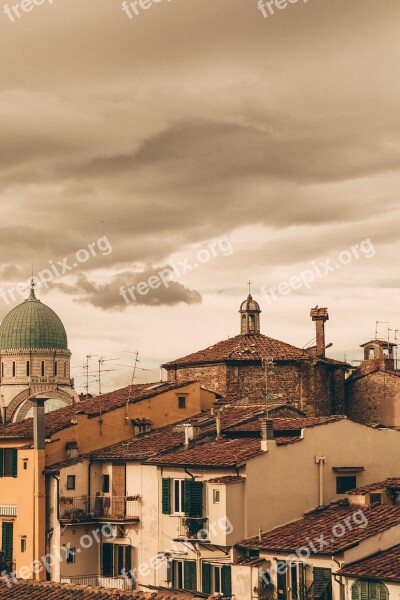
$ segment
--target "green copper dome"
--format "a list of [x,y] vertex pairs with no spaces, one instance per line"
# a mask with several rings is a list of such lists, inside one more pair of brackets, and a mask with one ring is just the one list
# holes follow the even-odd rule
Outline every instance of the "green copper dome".
[[53,310],[38,300],[32,287],[29,298],[22,303],[11,310],[9,314],[5,317],[0,326],[0,349],[27,348],[46,348],[67,349],[67,337],[65,329],[60,319]]

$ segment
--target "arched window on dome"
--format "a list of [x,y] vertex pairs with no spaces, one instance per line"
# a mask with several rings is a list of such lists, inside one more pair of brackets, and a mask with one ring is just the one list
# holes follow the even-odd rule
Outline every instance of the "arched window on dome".
[[3,379],[4,375],[4,362],[2,362],[1,365],[1,376]]
[[250,333],[254,333],[255,331],[255,316],[254,314],[250,314],[249,317],[249,331]]
[[12,366],[12,377],[16,377],[16,363],[17,362],[13,361]]
[[56,360],[54,363],[54,376],[56,377],[58,373],[58,364]]
[[45,375],[45,363],[43,360],[41,363],[41,376],[44,377]]
[[27,361],[26,364],[26,376],[29,377],[30,375],[30,361]]
[[354,582],[351,588],[352,600],[389,600],[389,592],[387,588],[384,583],[378,581],[358,580]]
[[64,366],[64,377],[67,377],[67,364],[65,361]]
[[244,314],[243,313],[242,318],[241,333],[244,334],[246,333],[246,315]]

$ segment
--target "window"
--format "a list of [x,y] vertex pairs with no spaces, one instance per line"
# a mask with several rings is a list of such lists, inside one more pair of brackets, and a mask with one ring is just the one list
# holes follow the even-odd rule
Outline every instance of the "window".
[[255,329],[255,316],[252,314],[250,314],[249,317],[249,332],[254,333]]
[[374,348],[368,348],[368,355],[370,359],[374,359],[375,357],[375,352]]
[[67,490],[75,490],[76,488],[76,476],[74,475],[68,475],[67,478]]
[[382,494],[378,493],[374,493],[370,494],[370,504],[373,505],[381,505],[382,503]]
[[184,514],[185,510],[184,509],[184,485],[185,479],[174,479],[173,482],[173,508],[175,514]]
[[357,487],[356,484],[356,476],[340,476],[336,477],[336,493],[339,494],[343,494]]
[[68,545],[63,546],[63,551],[64,549],[66,562],[68,564],[75,564],[76,560],[76,549],[71,547],[70,544],[66,544]]
[[17,477],[18,456],[18,452],[16,448],[0,448],[0,477]]
[[218,565],[207,563],[203,563],[202,578],[202,592],[208,594],[222,593],[223,595],[228,597],[232,595],[231,568],[229,565]]
[[370,581],[361,581],[359,580],[353,583],[351,590],[352,592],[352,600],[389,600],[389,593],[387,587],[383,583],[378,581],[374,582]]
[[2,362],[1,365],[1,377],[4,377],[4,362]]
[[220,502],[220,490],[218,489],[214,489],[213,492],[213,504],[219,504]]
[[27,546],[27,542],[26,538],[21,538],[21,553],[22,553],[26,552]]
[[67,363],[64,363],[64,377],[67,377]]
[[45,373],[45,363],[43,360],[41,363],[41,376],[44,377]]
[[182,396],[178,397],[178,408],[181,409],[185,409],[186,407],[186,397]]
[[17,362],[13,361],[12,366],[12,376],[15,377],[16,377],[16,363]]
[[172,587],[176,589],[181,589],[193,591],[197,591],[197,574],[196,563],[193,561],[181,560],[173,560],[172,563]]
[[26,470],[28,469],[28,460],[24,460],[23,463],[23,469]]
[[129,573],[132,569],[132,546],[113,544],[103,544],[102,549],[102,576],[107,577],[118,577],[125,573]]
[[109,493],[110,489],[110,476],[108,475],[103,475],[102,478],[102,492],[105,493]]
[[26,376],[28,376],[29,378],[30,374],[30,361],[27,361],[26,364]]
[[54,376],[56,377],[58,373],[58,364],[56,360],[54,363]]
[[13,557],[13,522],[2,522],[2,549],[4,553],[4,558],[8,561],[12,561]]

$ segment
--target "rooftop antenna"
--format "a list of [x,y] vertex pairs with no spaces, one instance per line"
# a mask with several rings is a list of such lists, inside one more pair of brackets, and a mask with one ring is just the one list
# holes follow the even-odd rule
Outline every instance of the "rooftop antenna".
[[138,363],[140,362],[138,358],[139,354],[139,351],[136,351],[135,355],[135,359],[133,367],[131,379],[129,388],[127,401],[126,406],[126,421],[128,418],[128,407],[131,400],[131,398],[132,390],[135,378]]
[[106,371],[102,370],[102,365],[106,362],[112,361],[119,360],[119,358],[105,359],[104,357],[100,357],[98,360],[98,367],[99,387],[99,397],[101,394],[101,373]]
[[92,355],[88,354],[87,356],[86,354],[86,366],[82,367],[86,370],[86,387],[85,385],[86,393],[86,400],[88,399],[89,395],[89,360],[93,357],[99,356],[97,355]]

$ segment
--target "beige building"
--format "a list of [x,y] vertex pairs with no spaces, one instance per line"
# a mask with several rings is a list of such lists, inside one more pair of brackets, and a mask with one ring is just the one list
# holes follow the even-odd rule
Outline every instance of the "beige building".
[[240,542],[236,547],[239,554],[233,567],[233,592],[236,597],[246,600],[274,598],[278,600],[308,599],[319,600],[388,600],[391,592],[396,598],[400,587],[387,587],[385,577],[390,581],[396,580],[396,572],[400,574],[395,561],[399,554],[399,546],[392,547],[398,541],[400,533],[400,508],[397,501],[400,496],[400,478],[391,479],[362,487],[353,491],[344,499],[314,510],[306,514],[300,519]]

